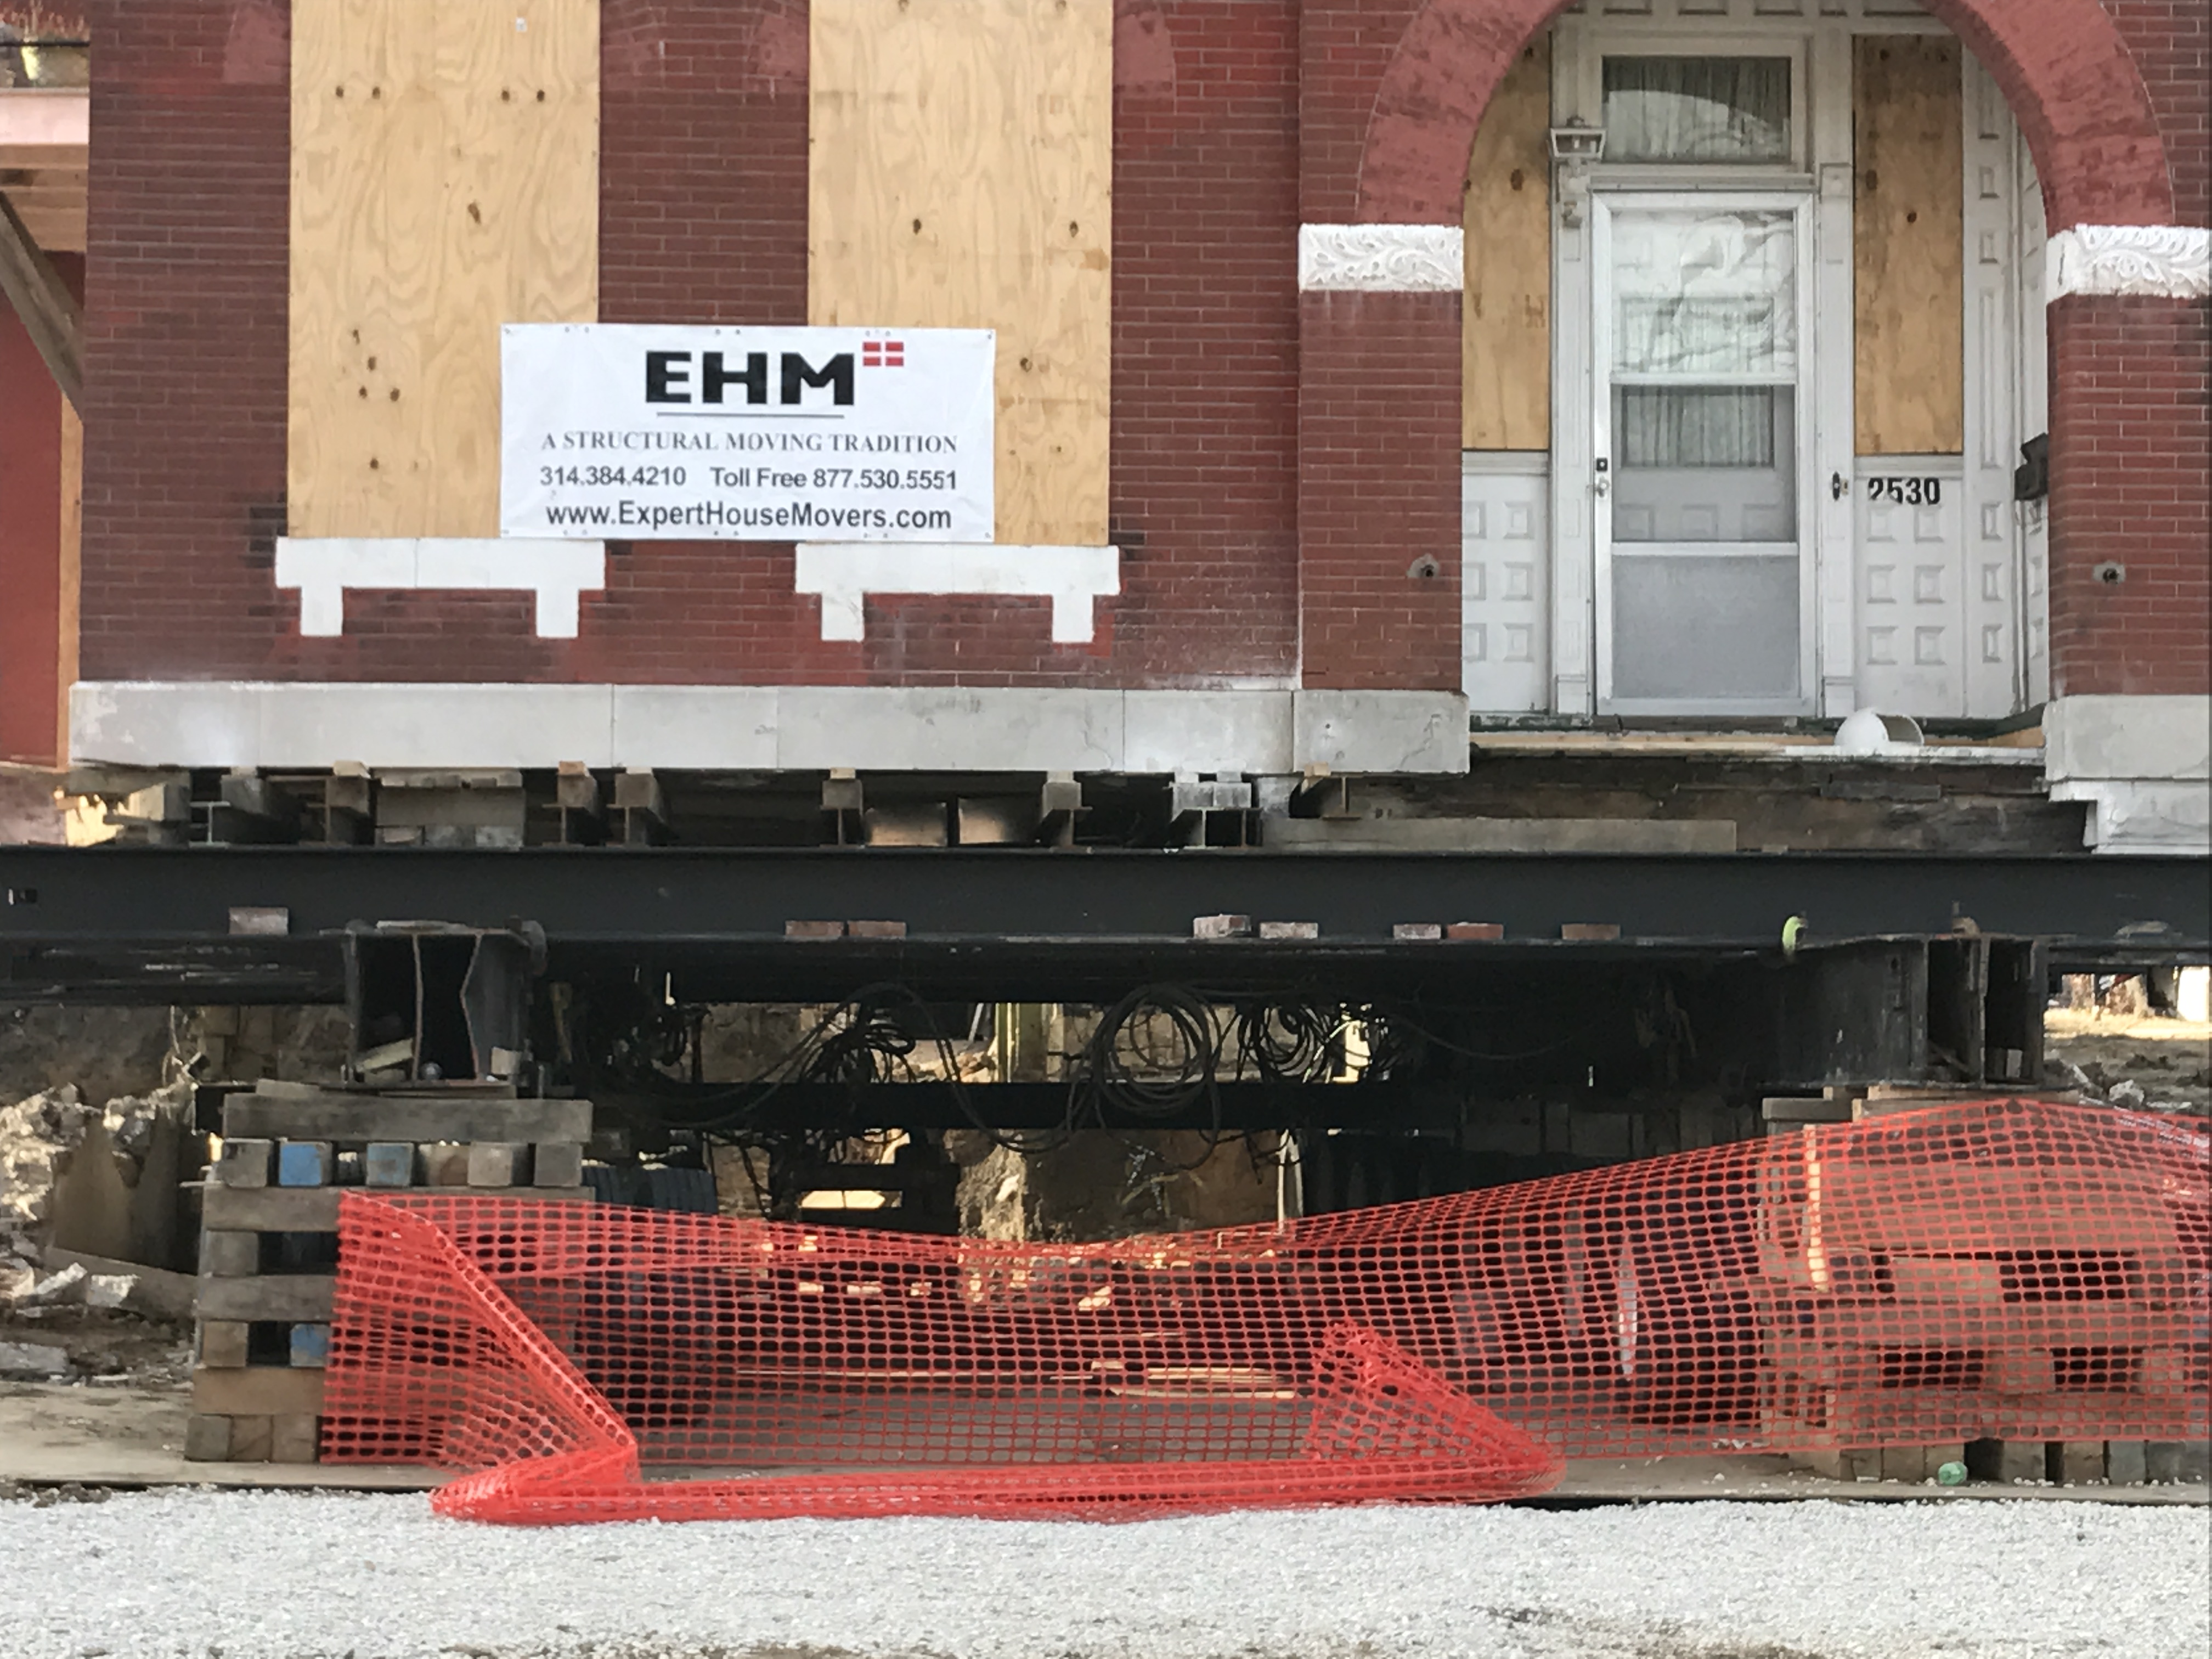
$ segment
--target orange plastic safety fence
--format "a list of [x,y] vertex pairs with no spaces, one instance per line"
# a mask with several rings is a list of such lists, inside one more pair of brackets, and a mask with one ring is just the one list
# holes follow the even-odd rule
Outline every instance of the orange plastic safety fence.
[[[1004,1243],[435,1194],[385,1200],[347,1194],[322,1448],[325,1462],[426,1462],[478,1469],[438,1494],[444,1512],[509,1522],[893,1514],[1109,1517],[1375,1501],[1474,1502],[1535,1493],[1557,1481],[1564,1457],[1942,1443],[1980,1438],[2182,1439],[2206,1434],[2212,1285],[2207,1132],[2197,1121],[2069,1106],[1989,1101],[1821,1127],[1521,1185],[1262,1226],[1081,1244]],[[684,1465],[703,1479],[646,1480],[642,1465]]]

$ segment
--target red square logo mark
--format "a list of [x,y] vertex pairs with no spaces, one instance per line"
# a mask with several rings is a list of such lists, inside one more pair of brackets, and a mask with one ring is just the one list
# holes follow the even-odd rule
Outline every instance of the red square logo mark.
[[903,342],[896,340],[863,342],[862,349],[862,366],[869,368],[902,368],[903,364]]

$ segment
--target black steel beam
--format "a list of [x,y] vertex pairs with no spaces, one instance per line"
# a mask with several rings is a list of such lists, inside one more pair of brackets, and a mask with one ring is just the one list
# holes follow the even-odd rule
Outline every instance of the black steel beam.
[[[1070,1121],[1071,1094],[1066,1083],[975,1083],[957,1090],[940,1080],[870,1085],[799,1082],[771,1088],[672,1085],[650,1094],[593,1090],[594,1111],[617,1119],[681,1127],[723,1119],[753,1130],[991,1127],[998,1130],[1049,1131]],[[1186,1108],[1151,1118],[1094,1109],[1086,1092],[1075,1098],[1076,1127],[1132,1131],[1169,1128],[1231,1132],[1280,1127],[1456,1131],[1465,1118],[1492,1106],[1449,1085],[1391,1080],[1343,1085],[1282,1084],[1248,1080],[1224,1082]]]
[[[1804,917],[1808,940],[1947,932],[1958,926],[2049,939],[2058,967],[2201,958],[2212,945],[2212,866],[2204,858],[1828,854],[1667,856],[913,849],[646,849],[17,848],[0,849],[0,1000],[52,996],[74,980],[79,1000],[157,1000],[165,982],[210,1000],[323,1000],[332,968],[318,935],[382,920],[425,919],[496,927],[526,919],[544,927],[554,972],[585,975],[644,965],[720,978],[719,995],[786,1000],[837,994],[873,976],[933,982],[946,994],[1034,1000],[1085,994],[1079,985],[1162,976],[1225,984],[1303,983],[1340,973],[1449,975],[1477,962],[1743,952],[1778,957],[1785,920]],[[1193,919],[1223,913],[1318,924],[1318,941],[1192,940]],[[1395,941],[1395,923],[1501,923],[1504,945]],[[789,940],[787,921],[902,921],[904,939]],[[291,939],[230,936],[234,907],[288,911]],[[1618,942],[1561,943],[1561,927],[1577,922],[1618,927]]]

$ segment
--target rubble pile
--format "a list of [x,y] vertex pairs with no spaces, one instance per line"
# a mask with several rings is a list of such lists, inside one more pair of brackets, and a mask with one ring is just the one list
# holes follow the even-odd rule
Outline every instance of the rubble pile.
[[75,1085],[64,1085],[0,1109],[0,1304],[27,1300],[40,1274],[38,1267],[51,1226],[54,1194],[70,1158],[82,1142],[92,1111],[82,1103]]
[[132,1288],[129,1277],[94,1273],[76,1263],[51,1271],[42,1266],[59,1219],[64,1182],[89,1139],[111,1161],[115,1180],[125,1189],[137,1188],[163,1122],[182,1124],[190,1111],[190,1085],[182,1083],[142,1096],[121,1096],[98,1108],[86,1104],[75,1085],[64,1085],[0,1108],[0,1307],[75,1304],[111,1309],[122,1306]]

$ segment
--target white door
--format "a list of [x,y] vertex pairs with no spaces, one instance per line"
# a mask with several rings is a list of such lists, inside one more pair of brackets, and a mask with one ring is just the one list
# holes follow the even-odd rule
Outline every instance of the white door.
[[1798,193],[1675,194],[1599,192],[1592,204],[1596,702],[1600,711],[1663,714],[1810,714],[1814,702],[1811,396],[1809,198]]

